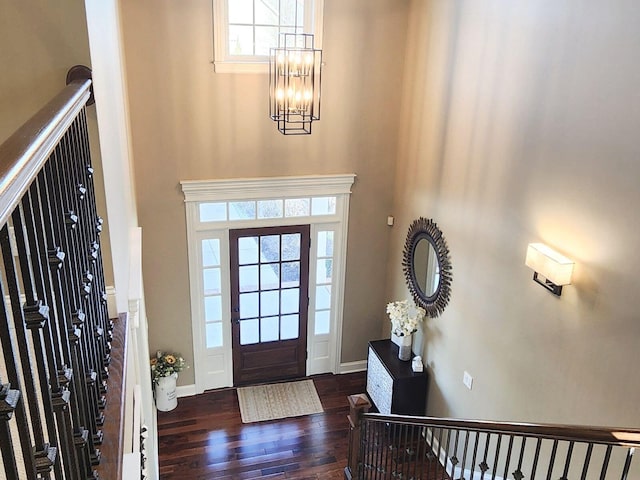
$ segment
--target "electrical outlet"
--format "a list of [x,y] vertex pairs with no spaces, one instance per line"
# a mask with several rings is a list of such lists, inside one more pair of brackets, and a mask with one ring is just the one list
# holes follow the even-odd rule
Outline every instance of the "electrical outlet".
[[466,371],[464,371],[463,380],[463,384],[470,390],[472,389],[473,379],[473,377]]

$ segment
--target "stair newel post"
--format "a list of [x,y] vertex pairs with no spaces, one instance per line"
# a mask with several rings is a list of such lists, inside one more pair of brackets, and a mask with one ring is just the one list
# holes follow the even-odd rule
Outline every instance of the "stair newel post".
[[344,472],[345,479],[350,480],[353,478],[359,478],[360,464],[361,415],[369,411],[371,404],[365,393],[347,396],[350,409],[348,417],[350,426],[349,437],[349,444],[347,462]]

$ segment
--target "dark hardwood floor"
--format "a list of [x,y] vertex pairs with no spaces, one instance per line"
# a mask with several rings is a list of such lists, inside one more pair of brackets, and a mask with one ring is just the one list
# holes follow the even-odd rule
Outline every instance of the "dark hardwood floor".
[[348,451],[348,406],[347,395],[365,392],[365,372],[343,375],[322,375],[313,377],[325,413],[301,417],[249,424],[242,424],[235,389],[225,389],[180,399],[177,408],[170,412],[158,412],[160,479],[167,480],[279,478],[288,479],[342,479]]

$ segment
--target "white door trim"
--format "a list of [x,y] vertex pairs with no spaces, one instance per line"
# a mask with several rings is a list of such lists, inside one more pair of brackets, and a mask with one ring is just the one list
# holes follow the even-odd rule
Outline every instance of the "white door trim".
[[[217,376],[216,382],[212,384],[208,374],[207,355],[204,332],[204,317],[202,303],[202,276],[200,241],[208,235],[225,240],[226,244],[222,249],[226,258],[222,261],[227,263],[223,270],[222,287],[228,289],[228,231],[233,229],[280,225],[310,224],[312,236],[310,263],[316,259],[314,234],[325,225],[335,230],[333,261],[333,286],[336,292],[332,299],[331,330],[329,336],[328,358],[321,362],[314,363],[310,355],[307,361],[307,374],[319,373],[324,369],[333,373],[340,373],[340,360],[344,299],[344,279],[346,267],[346,252],[349,204],[352,185],[355,179],[355,174],[343,174],[212,180],[186,180],[181,182],[185,198],[189,263],[190,289],[194,358],[195,392],[200,393],[207,389],[232,385],[231,360],[230,312],[223,311],[223,346],[220,350],[225,368],[230,373]],[[235,221],[230,220],[206,222],[200,221],[199,210],[201,203],[279,199],[314,198],[327,196],[336,197],[335,212],[329,214]],[[313,323],[314,313],[310,307],[316,303],[310,297],[308,339],[308,350],[313,353],[311,346],[314,339]],[[315,282],[310,279],[310,296],[316,295],[311,289]]]

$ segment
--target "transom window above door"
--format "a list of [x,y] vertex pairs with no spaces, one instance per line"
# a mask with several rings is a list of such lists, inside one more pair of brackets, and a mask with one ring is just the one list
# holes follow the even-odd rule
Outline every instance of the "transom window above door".
[[213,0],[214,64],[215,72],[242,73],[268,73],[269,49],[278,45],[278,37],[280,33],[307,33],[314,34],[316,48],[322,48],[322,28],[324,0]]
[[336,213],[336,196],[326,197],[295,198],[224,202],[203,202],[199,204],[199,222],[216,222],[266,219],[289,218],[326,215],[332,215]]

